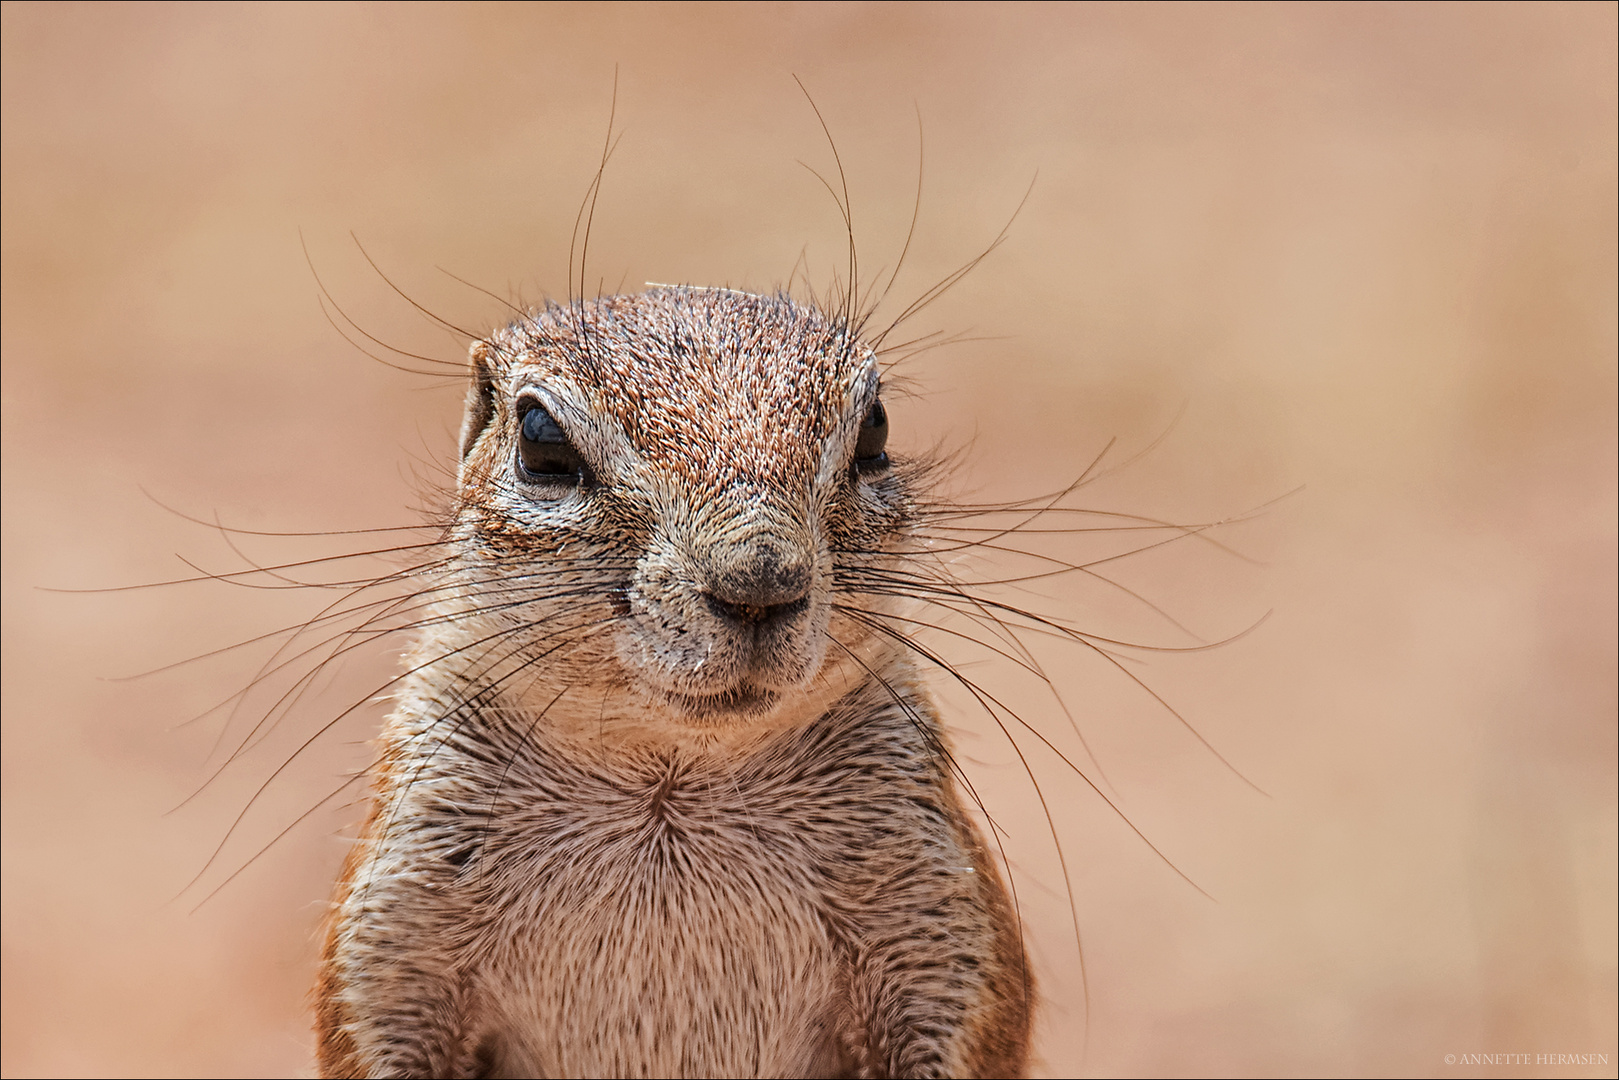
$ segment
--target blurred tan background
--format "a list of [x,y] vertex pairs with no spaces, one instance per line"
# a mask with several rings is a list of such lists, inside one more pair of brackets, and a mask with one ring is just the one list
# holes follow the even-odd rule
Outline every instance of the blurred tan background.
[[[1256,794],[1119,673],[1074,649],[1038,645],[1129,819],[1213,899],[1182,883],[1052,756],[1024,737],[1068,864],[1086,963],[1089,1009],[1052,835],[1003,739],[965,730],[961,742],[1006,839],[1047,999],[1040,1043],[1043,1074],[1615,1075],[1615,130],[1615,5],[1005,6],[88,6],[7,4],[3,7],[4,1075],[284,1075],[312,1068],[307,1014],[318,917],[356,811],[341,798],[253,857],[363,759],[382,706],[355,713],[275,778],[213,865],[208,856],[252,794],[321,725],[389,676],[389,649],[362,650],[305,698],[265,743],[207,786],[223,716],[180,726],[251,679],[265,646],[121,681],[311,615],[324,596],[213,584],[65,595],[190,575],[182,557],[213,571],[361,549],[365,537],[224,541],[167,509],[252,530],[309,531],[409,524],[452,453],[461,389],[370,361],[327,324],[302,247],[343,309],[377,337],[454,362],[465,347],[399,299],[350,243],[351,229],[400,288],[447,320],[479,330],[503,319],[502,305],[440,272],[525,301],[567,292],[568,234],[600,150],[618,65],[617,130],[589,254],[591,291],[656,281],[774,287],[803,259],[820,287],[843,257],[836,207],[798,160],[827,171],[831,155],[792,75],[801,76],[829,123],[848,176],[863,267],[893,265],[912,211],[919,111],[927,140],[920,223],[890,314],[989,243],[1039,174],[1004,246],[912,325],[976,338],[909,363],[922,394],[894,408],[898,443],[969,448],[956,489],[989,500],[1060,488],[1115,435],[1123,457],[1172,428],[1154,452],[1082,493],[1082,504],[1206,523],[1305,488],[1222,538],[1260,567],[1192,542],[1109,566],[1206,641],[1272,617],[1240,643],[1130,666],[1266,795]],[[1181,645],[1193,640],[1102,589],[1056,579],[1023,600],[1103,633]],[[965,647],[952,653],[1070,753],[1077,744],[1049,694]],[[1086,558],[1085,537],[1040,536],[1041,551]],[[231,722],[227,743],[275,702],[261,693]],[[1536,1064],[1542,1054],[1598,1055],[1586,1065]],[[1527,1054],[1526,1063],[1467,1064],[1477,1054]]]

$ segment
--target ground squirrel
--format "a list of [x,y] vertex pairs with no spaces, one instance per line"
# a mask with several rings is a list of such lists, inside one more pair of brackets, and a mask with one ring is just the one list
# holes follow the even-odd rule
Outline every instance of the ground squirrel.
[[421,570],[419,632],[382,737],[371,814],[345,865],[330,919],[317,995],[320,1071],[327,1076],[1019,1076],[1025,1068],[1034,991],[1015,915],[996,868],[957,791],[949,749],[908,638],[917,597],[937,586],[918,560],[919,465],[890,455],[879,357],[851,319],[786,296],[660,286],[645,293],[550,305],[473,344],[455,504],[439,559]]

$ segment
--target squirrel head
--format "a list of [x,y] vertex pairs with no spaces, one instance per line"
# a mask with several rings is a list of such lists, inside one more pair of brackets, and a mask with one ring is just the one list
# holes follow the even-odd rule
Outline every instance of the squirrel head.
[[605,688],[622,699],[615,705],[677,728],[735,729],[792,719],[866,681],[888,642],[861,613],[888,604],[871,573],[898,550],[910,518],[909,472],[889,458],[878,359],[844,321],[782,295],[762,296],[725,289],[659,288],[641,294],[548,306],[473,345],[454,528],[462,586],[455,592],[488,642],[489,665],[510,687]]

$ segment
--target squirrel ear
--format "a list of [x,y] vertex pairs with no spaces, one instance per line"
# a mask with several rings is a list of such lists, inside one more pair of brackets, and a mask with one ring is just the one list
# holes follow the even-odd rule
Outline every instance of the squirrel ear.
[[489,361],[491,349],[489,343],[479,340],[471,345],[469,360],[469,382],[460,441],[460,456],[464,460],[495,412],[493,375]]

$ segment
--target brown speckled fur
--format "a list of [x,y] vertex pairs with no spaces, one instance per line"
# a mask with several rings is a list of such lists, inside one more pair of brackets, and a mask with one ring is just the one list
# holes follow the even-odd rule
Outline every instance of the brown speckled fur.
[[[721,289],[666,289],[546,309],[475,344],[450,559],[426,572],[415,597],[424,625],[382,739],[373,808],[336,891],[316,997],[320,1071],[327,1076],[1020,1076],[1026,1064],[1033,993],[1017,923],[998,873],[956,792],[941,726],[904,643],[873,629],[910,611],[902,587],[916,479],[904,462],[855,468],[855,441],[880,392],[877,358],[837,319],[790,300]],[[586,463],[577,482],[526,479],[516,463],[520,401],[539,401]],[[739,622],[715,597],[792,580],[802,585],[755,622]]]

